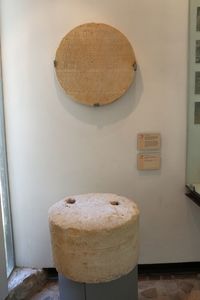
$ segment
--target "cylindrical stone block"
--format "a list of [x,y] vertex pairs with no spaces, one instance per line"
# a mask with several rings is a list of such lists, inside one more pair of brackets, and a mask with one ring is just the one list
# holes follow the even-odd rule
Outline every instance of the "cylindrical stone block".
[[138,261],[138,233],[139,211],[135,203],[130,199],[112,194],[86,194],[67,197],[53,205],[49,211],[49,222],[51,234],[53,257],[57,272],[74,281],[88,283],[98,283],[111,281],[129,273],[134,269]]

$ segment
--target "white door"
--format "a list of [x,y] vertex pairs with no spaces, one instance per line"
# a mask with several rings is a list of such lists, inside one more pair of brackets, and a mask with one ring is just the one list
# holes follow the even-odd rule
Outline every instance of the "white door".
[[3,230],[2,215],[1,204],[0,207],[0,299],[3,300],[7,296],[8,292],[7,276],[6,271],[6,261],[5,256],[4,239]]

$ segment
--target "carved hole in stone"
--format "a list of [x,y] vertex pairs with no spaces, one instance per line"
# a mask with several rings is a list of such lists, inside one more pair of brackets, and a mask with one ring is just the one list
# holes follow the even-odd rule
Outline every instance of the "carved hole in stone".
[[74,199],[70,198],[66,200],[66,203],[69,204],[73,204],[77,201]]
[[115,205],[115,206],[119,205],[119,202],[117,201],[111,201],[110,203],[111,205]]

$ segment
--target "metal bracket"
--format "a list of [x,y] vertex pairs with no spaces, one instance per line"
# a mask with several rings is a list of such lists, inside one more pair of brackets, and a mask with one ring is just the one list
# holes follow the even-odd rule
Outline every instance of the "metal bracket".
[[55,69],[57,66],[57,62],[58,61],[54,60],[54,65]]
[[134,72],[135,71],[137,71],[137,65],[136,61],[133,65]]

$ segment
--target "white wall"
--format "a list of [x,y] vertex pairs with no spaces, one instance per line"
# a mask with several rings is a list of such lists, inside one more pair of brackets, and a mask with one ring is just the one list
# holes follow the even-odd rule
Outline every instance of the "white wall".
[[[2,0],[2,35],[3,67],[8,151],[15,243],[17,264],[25,266],[48,267],[52,266],[47,217],[48,208],[65,195],[89,192],[112,192],[135,198],[141,210],[141,250],[140,263],[196,261],[200,260],[200,209],[184,196],[186,148],[186,93],[188,0],[149,1],[143,0],[72,0],[34,0]],[[92,108],[80,105],[70,100],[60,88],[54,73],[53,61],[56,49],[61,39],[70,29],[84,22],[103,22],[114,26],[122,31],[129,39],[134,46],[139,66],[136,82],[122,99],[108,106],[97,108]],[[162,133],[162,171],[141,173],[136,170],[136,134],[143,131],[154,131]]]

